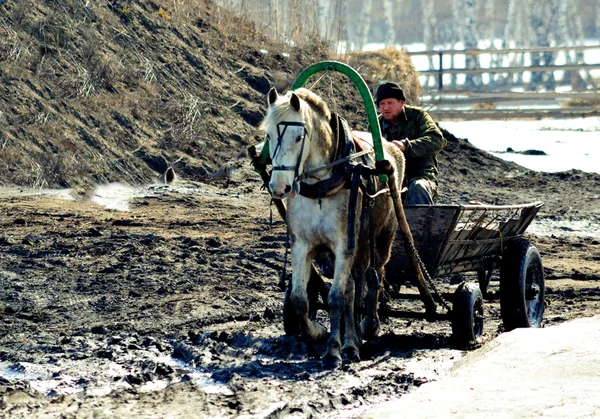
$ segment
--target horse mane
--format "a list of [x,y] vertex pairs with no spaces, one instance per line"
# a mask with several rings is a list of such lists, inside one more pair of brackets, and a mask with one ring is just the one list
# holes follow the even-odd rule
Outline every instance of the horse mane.
[[313,92],[305,88],[300,88],[294,91],[298,96],[306,102],[316,111],[322,115],[328,122],[331,117],[331,113],[327,104],[323,100],[322,98]]
[[281,95],[280,98],[284,98],[285,101],[278,100],[272,110],[260,125],[260,128],[264,130],[266,125],[282,119],[284,114],[290,110],[289,103],[293,92],[301,99],[309,105],[313,111],[314,111],[328,122],[331,117],[331,111],[323,99],[315,93],[314,93],[309,90],[302,87],[302,88],[292,91],[288,91],[285,95]]

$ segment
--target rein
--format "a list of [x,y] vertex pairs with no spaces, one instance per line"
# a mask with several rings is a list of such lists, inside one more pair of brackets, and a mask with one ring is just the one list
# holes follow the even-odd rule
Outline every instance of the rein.
[[371,152],[370,150],[365,150],[367,151],[363,151],[356,153],[350,154],[349,156],[338,159],[330,163],[315,169],[309,171],[302,174],[302,175],[298,176],[297,181],[301,181],[313,176],[314,174],[346,162],[352,161],[362,156]]

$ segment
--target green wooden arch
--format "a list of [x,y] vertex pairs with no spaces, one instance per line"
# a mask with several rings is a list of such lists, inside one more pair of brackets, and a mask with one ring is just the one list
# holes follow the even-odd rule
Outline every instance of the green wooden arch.
[[309,78],[318,73],[326,71],[335,71],[346,75],[355,85],[363,101],[365,108],[371,133],[373,137],[376,161],[381,161],[384,157],[381,139],[381,131],[374,102],[372,96],[368,87],[361,75],[348,65],[337,61],[323,61],[314,64],[308,67],[299,74],[291,88],[293,90],[303,87]]
[[[369,126],[373,139],[376,162],[384,160],[381,131],[374,102],[370,90],[361,75],[348,65],[337,61],[321,61],[310,66],[305,69],[299,74],[291,88],[293,90],[303,87],[310,77],[318,73],[328,71],[333,71],[341,73],[345,75],[353,82],[359,93],[363,101],[368,120]],[[269,152],[268,142],[263,148],[260,157],[260,162],[264,164],[268,163],[270,158]],[[384,183],[388,181],[387,175],[380,175],[379,180]]]

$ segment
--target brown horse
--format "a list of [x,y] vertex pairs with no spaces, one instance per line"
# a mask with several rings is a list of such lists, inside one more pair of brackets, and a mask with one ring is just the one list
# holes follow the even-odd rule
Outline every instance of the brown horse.
[[[323,359],[324,368],[338,368],[342,362],[342,354],[350,361],[359,360],[359,346],[362,339],[376,336],[379,329],[377,311],[378,299],[384,276],[384,266],[389,259],[397,225],[393,203],[388,193],[376,194],[374,201],[374,246],[369,243],[370,232],[361,235],[353,249],[348,247],[349,189],[341,188],[334,193],[317,199],[299,194],[300,179],[309,184],[331,177],[334,169],[327,165],[335,160],[337,143],[330,124],[331,113],[326,103],[311,91],[302,88],[281,96],[274,88],[268,93],[268,112],[261,126],[265,131],[273,167],[269,188],[274,198],[287,200],[287,219],[291,242],[292,282],[289,303],[298,322],[301,335],[316,342],[327,338],[327,330],[323,325],[310,319],[307,289],[312,263],[318,249],[327,248],[333,253],[335,259],[332,285],[328,297],[330,328],[327,351]],[[384,143],[385,159],[392,163],[395,175],[389,178],[400,191],[404,170],[404,156],[392,143]],[[357,332],[355,320],[355,294],[366,308]],[[374,260],[378,281],[366,281],[365,276],[371,260]],[[358,205],[356,219],[361,220],[362,205]],[[354,236],[358,237],[359,223],[354,223]],[[376,251],[373,259],[370,254],[372,247]],[[383,184],[377,187],[379,191],[384,188]],[[319,175],[306,176],[308,172]],[[350,280],[353,272],[356,280]]]

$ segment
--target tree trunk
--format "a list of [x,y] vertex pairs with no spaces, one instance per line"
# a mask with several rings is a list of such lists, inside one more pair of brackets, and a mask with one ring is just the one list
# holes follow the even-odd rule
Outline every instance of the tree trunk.
[[[476,20],[476,13],[475,0],[463,0],[465,23],[465,29],[463,41],[464,43],[465,49],[474,49],[478,48],[478,30]],[[465,88],[470,90],[479,88],[482,84],[481,75],[467,75],[465,79]],[[465,62],[467,69],[475,69],[479,68],[479,59],[477,55],[467,55]]]
[[393,3],[392,0],[383,0],[383,10],[385,18],[385,46],[395,46],[395,24]]
[[373,0],[363,0],[360,16],[361,20],[358,24],[359,28],[359,50],[362,50],[368,42],[369,38],[369,33],[371,25],[372,13],[372,6]]
[[[435,32],[437,25],[434,7],[434,4],[431,0],[422,4],[423,12],[423,39],[426,50],[433,50],[435,46]],[[426,80],[425,85],[428,88],[437,86],[437,77],[435,76],[429,75]],[[428,62],[429,69],[435,69],[434,56],[428,56]]]
[[[452,11],[454,24],[452,25],[453,31],[451,38],[451,42],[450,49],[456,49],[456,42],[462,42],[464,37],[463,32],[463,21],[462,17],[463,9],[463,4],[464,0],[452,0]],[[457,74],[452,74],[450,78],[450,88],[455,89],[457,85]],[[451,55],[451,60],[450,67],[455,69],[455,55]]]
[[[581,0],[569,0],[568,11],[568,20],[571,24],[571,29],[569,32],[570,39],[577,45],[584,45],[584,35],[582,17],[580,13],[576,13],[580,10],[581,4]],[[584,80],[594,85],[594,80],[591,74],[587,70],[577,71],[573,70],[570,74],[571,87],[575,90],[586,89],[586,84]],[[577,51],[573,53],[575,54],[574,62],[578,64],[585,64],[584,51]]]

